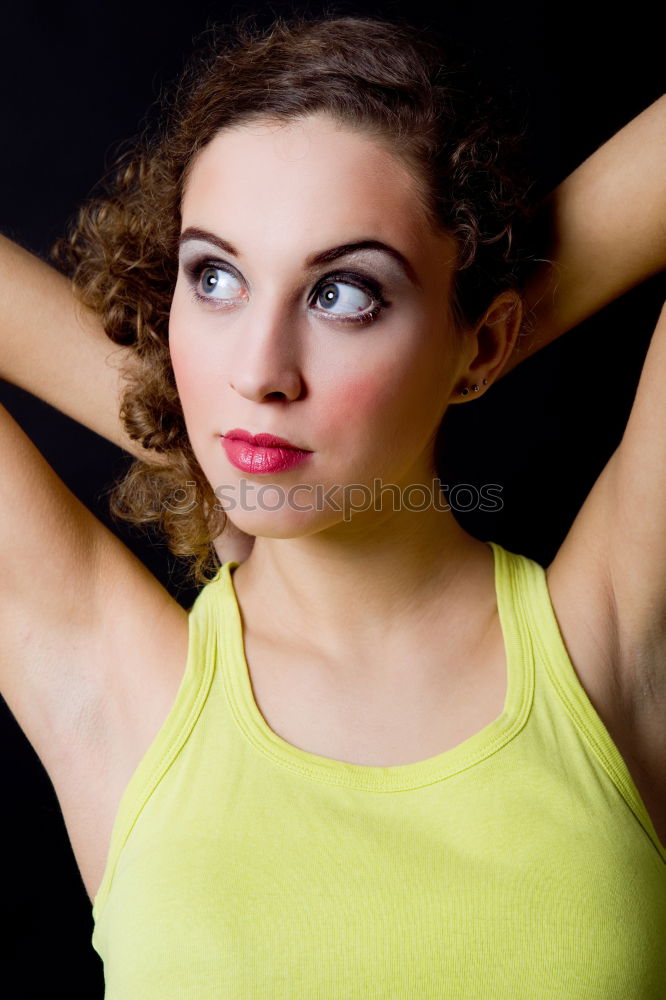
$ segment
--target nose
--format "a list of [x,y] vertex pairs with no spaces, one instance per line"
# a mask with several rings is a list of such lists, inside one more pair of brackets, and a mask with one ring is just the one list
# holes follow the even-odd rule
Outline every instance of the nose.
[[297,320],[292,316],[290,321],[284,311],[255,307],[248,309],[237,329],[238,337],[229,384],[235,391],[248,400],[260,402],[268,398],[294,400],[300,396],[303,390],[298,337],[296,330]]

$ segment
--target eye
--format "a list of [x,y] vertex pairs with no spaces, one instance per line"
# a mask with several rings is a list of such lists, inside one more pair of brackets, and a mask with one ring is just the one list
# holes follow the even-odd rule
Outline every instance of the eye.
[[190,293],[196,302],[211,303],[218,308],[226,308],[235,301],[248,298],[248,292],[244,282],[234,270],[218,261],[202,258],[181,264],[186,275]]
[[389,305],[383,297],[380,286],[374,282],[346,275],[330,275],[317,286],[311,301],[317,304],[316,312],[327,313],[332,317],[343,322],[369,322],[377,317],[381,311]]
[[352,285],[339,281],[329,281],[319,287],[315,300],[327,311],[339,311],[343,313],[355,313],[367,310],[374,300],[368,293]]
[[[336,273],[329,275],[317,285],[309,301],[311,305],[318,304],[313,311],[342,323],[367,323],[377,318],[382,311],[391,305],[384,298],[381,285],[377,281],[361,275]],[[200,259],[184,265],[194,299],[200,302],[210,302],[220,309],[232,306],[235,301],[249,299],[249,292],[243,279],[227,265],[210,259]]]
[[211,264],[195,268],[196,293],[199,298],[221,300],[226,300],[245,296],[237,294],[238,285],[242,286],[238,278],[227,270]]

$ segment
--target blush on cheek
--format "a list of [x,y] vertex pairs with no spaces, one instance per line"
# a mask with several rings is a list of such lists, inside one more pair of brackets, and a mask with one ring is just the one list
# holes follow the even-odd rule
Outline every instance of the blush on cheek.
[[348,433],[350,428],[354,428],[353,436],[359,435],[367,438],[366,447],[374,442],[384,448],[389,448],[398,427],[409,422],[409,402],[405,397],[408,390],[402,378],[395,379],[395,370],[391,372],[392,378],[380,369],[369,373],[348,379],[338,384],[334,404],[329,408],[335,415],[334,420]]
[[341,414],[360,419],[365,415],[371,416],[375,413],[379,421],[382,417],[386,407],[390,405],[391,392],[386,380],[381,378],[377,372],[364,376],[357,375],[336,382],[334,396],[337,408]]

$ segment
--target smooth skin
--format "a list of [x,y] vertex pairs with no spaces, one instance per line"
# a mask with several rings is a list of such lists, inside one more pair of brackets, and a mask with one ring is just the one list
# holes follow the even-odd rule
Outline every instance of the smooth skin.
[[[303,149],[311,190],[289,188],[288,177],[298,163],[268,130],[252,136],[241,130],[219,137],[199,156],[184,201],[183,228],[202,225],[234,243],[242,256],[229,259],[243,277],[228,287],[248,293],[224,311],[184,299],[179,275],[170,330],[172,356],[194,449],[211,481],[235,475],[215,438],[231,426],[276,432],[315,450],[310,475],[348,482],[378,474],[403,483],[430,471],[427,443],[444,409],[461,385],[499,377],[522,359],[513,353],[518,313],[495,301],[457,354],[447,336],[445,300],[434,295],[433,272],[437,259],[446,266],[446,247],[421,227],[412,188],[385,151],[351,133],[320,130],[313,125]],[[5,561],[0,606],[3,694],[54,783],[86,887],[92,900],[101,879],[115,812],[126,783],[168,714],[182,676],[187,652],[187,615],[135,557],[74,498],[5,410],[0,411],[4,467],[0,490]],[[415,710],[434,701],[439,720],[452,713],[462,661],[480,671],[494,646],[479,644],[470,660],[461,660],[472,630],[497,637],[488,549],[441,515],[385,517],[374,511],[350,523],[317,511],[300,520],[286,510],[234,513],[237,526],[262,536],[233,576],[252,643],[245,648],[279,724],[281,710],[262,671],[264,631],[272,641],[273,662],[296,663],[298,683],[306,662],[329,694],[332,679],[342,676],[346,704],[375,692],[380,719],[390,693],[412,691]],[[662,515],[666,468],[666,411],[661,390],[666,374],[666,313],[662,311],[650,346],[626,431],[547,571],[551,599],[575,668],[592,702],[625,757],[662,841],[666,840],[663,787],[666,626],[666,524]],[[536,274],[527,303],[538,320],[532,353],[665,265],[663,143],[666,102],[662,97],[599,150],[556,190],[547,205],[558,275],[546,270]],[[104,359],[114,353],[91,317],[76,309],[65,280],[4,240],[0,248],[14,271],[0,303],[7,377],[123,445],[116,418],[118,377]],[[308,305],[314,285],[342,262],[305,277],[304,256],[362,235],[397,245],[412,262],[422,287],[421,297],[394,275],[386,318],[349,331]],[[400,652],[419,650],[419,661],[406,678],[388,654],[389,644]],[[446,621],[454,653],[442,664],[441,645],[429,636],[439,620]],[[355,746],[349,735],[325,719],[333,752]],[[265,618],[268,581],[282,622]],[[400,604],[384,575],[400,567]],[[258,197],[269,222],[263,229],[251,222]],[[338,154],[333,173],[321,149],[333,141]],[[367,655],[367,672],[353,675],[346,664]],[[282,169],[279,198],[269,198],[270,178]],[[412,732],[392,752],[418,752]],[[224,179],[238,183],[236,217]],[[94,403],[80,385],[98,375]],[[393,180],[378,192],[377,172],[389,169]],[[373,271],[388,275],[389,265],[372,254]],[[32,298],[35,277],[43,278],[44,297]],[[224,143],[236,145],[229,160],[216,155]],[[467,719],[479,729],[499,713],[485,717]],[[297,645],[305,626],[316,641]],[[423,759],[447,748],[420,747]],[[335,182],[335,198],[320,185]],[[429,392],[416,392],[423,377]]]

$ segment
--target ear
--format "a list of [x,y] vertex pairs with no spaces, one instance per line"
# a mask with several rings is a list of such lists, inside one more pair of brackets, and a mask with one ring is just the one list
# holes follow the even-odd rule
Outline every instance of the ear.
[[[490,387],[495,379],[499,376],[514,348],[523,319],[523,303],[519,292],[513,288],[499,293],[485,312],[483,317],[474,329],[465,334],[465,348],[462,353],[463,361],[449,403],[462,403],[480,395]],[[469,394],[459,395],[463,388],[469,388]],[[480,388],[474,390],[475,385]]]

